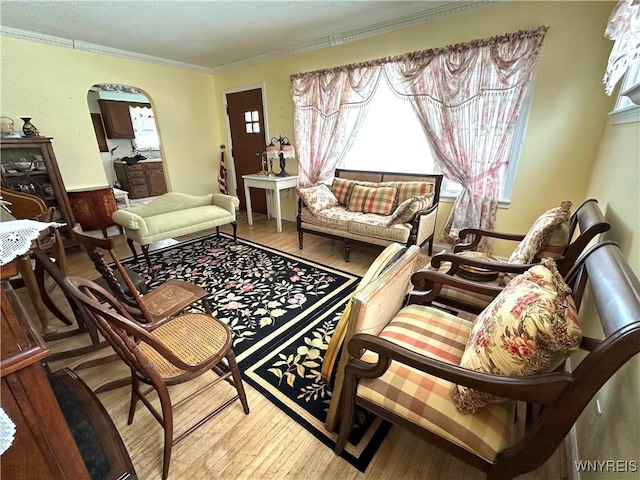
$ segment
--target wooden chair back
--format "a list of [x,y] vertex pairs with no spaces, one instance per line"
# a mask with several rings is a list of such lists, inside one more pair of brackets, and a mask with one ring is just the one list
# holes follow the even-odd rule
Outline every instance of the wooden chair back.
[[34,195],[7,189],[0,188],[0,195],[5,200],[11,203],[9,207],[13,216],[17,219],[31,219],[35,218],[49,210],[45,202],[40,198]]
[[[570,242],[567,246],[561,258],[557,259],[556,262],[560,273],[564,275],[570,270],[591,242],[600,234],[606,232],[611,228],[600,208],[596,199],[588,199],[581,204],[574,212],[570,218],[569,234]],[[580,232],[576,237],[576,231]]]
[[[147,323],[151,323],[151,316],[145,304],[142,300],[142,296],[124,266],[122,265],[114,251],[115,244],[113,238],[108,237],[104,238],[94,237],[84,233],[80,225],[76,224],[73,228],[72,231],[78,243],[82,245],[97,270],[106,282],[109,288],[119,300],[135,310],[129,310],[138,320],[142,320]],[[103,251],[107,253],[116,268],[116,273],[111,267],[105,259]],[[126,288],[122,285],[121,281],[125,282]]]

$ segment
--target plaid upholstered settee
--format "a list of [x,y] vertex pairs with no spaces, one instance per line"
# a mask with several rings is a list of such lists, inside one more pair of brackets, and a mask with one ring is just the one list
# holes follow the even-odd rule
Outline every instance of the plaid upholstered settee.
[[429,254],[432,254],[435,226],[442,180],[442,174],[410,174],[386,172],[374,172],[336,169],[332,185],[320,184],[304,188],[298,188],[298,203],[297,226],[300,250],[303,248],[303,233],[312,233],[343,240],[345,245],[345,261],[349,261],[351,242],[387,246],[393,243],[400,243],[407,246],[428,244]]

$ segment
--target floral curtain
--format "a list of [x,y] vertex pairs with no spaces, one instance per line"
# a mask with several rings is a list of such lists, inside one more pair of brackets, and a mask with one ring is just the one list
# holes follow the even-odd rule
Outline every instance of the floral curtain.
[[294,128],[297,152],[299,181],[301,186],[308,186],[331,178],[340,160],[349,149],[353,136],[366,112],[366,106],[377,86],[380,76],[380,65],[370,65],[359,67],[354,65],[333,69],[293,75],[291,79],[291,88],[294,105]]
[[640,2],[636,0],[620,0],[617,4],[612,13],[605,31],[605,37],[614,41],[614,45],[609,58],[603,81],[606,95],[611,95],[616,84],[635,60],[640,57]]
[[[460,229],[467,227],[494,229],[499,191],[499,173],[506,163],[524,97],[536,66],[547,27],[539,27],[534,29],[496,37],[357,64],[291,76],[296,141],[301,186],[329,179],[347,151],[356,132],[366,113],[366,108],[382,76],[398,96],[411,102],[432,148],[435,159],[447,179],[460,183],[464,188],[455,202],[442,237],[451,244],[457,240]],[[483,242],[479,248],[489,252],[491,245]]]
[[[389,81],[396,93],[410,100],[422,125],[436,160],[446,177],[462,185],[463,189],[454,204],[444,229],[443,240],[454,244],[461,228],[470,227],[493,230],[497,211],[500,181],[499,172],[507,163],[515,129],[523,101],[538,60],[540,50],[547,28],[540,27],[535,29],[407,55],[385,65]],[[492,245],[487,241],[478,247],[484,251],[490,251]]]

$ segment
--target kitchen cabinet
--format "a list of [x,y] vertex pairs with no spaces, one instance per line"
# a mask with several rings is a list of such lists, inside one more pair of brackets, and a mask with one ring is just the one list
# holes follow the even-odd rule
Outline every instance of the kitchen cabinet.
[[115,172],[122,189],[129,192],[129,197],[133,199],[148,197],[157,196],[167,193],[167,188],[161,159],[150,159],[141,161],[132,165],[128,165],[124,162],[119,161],[114,163]]
[[[72,226],[75,222],[71,207],[52,146],[52,138],[36,136],[34,137],[10,138],[3,138],[0,144],[0,161],[2,180],[2,187],[13,190],[34,195],[42,199],[48,207],[56,207],[56,212],[53,220]],[[65,248],[77,245],[69,234],[70,227],[62,227],[61,232],[65,238]]]
[[135,138],[135,134],[129,111],[129,106],[152,107],[147,103],[143,103],[120,101],[106,100],[100,99],[98,102],[102,115],[107,138],[114,139],[131,139]]

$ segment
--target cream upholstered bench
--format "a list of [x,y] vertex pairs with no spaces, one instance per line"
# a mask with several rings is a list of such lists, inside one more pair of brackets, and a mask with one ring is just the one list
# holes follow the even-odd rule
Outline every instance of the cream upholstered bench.
[[141,246],[147,265],[152,266],[148,252],[149,244],[170,238],[187,235],[216,227],[217,234],[221,225],[231,224],[233,228],[233,236],[235,241],[237,232],[236,213],[236,208],[240,201],[235,197],[223,194],[210,194],[202,196],[194,196],[176,192],[171,192],[161,196],[147,204],[136,207],[120,209],[112,214],[113,221],[123,227],[127,237],[127,242],[136,260],[137,256],[133,241],[138,242]]

